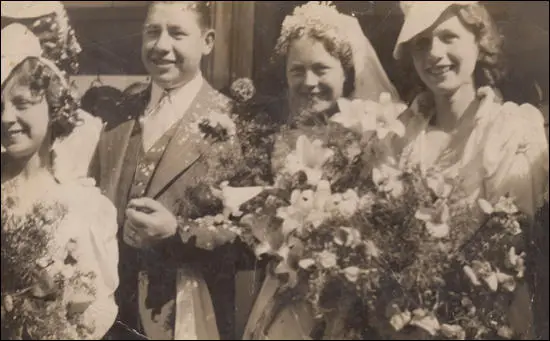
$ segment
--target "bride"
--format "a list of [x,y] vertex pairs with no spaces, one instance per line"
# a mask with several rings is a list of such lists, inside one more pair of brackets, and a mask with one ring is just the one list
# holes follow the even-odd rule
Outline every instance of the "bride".
[[[1,135],[2,151],[1,171],[2,189],[2,339],[101,339],[113,324],[118,310],[114,300],[114,292],[118,285],[117,265],[118,261],[116,210],[109,200],[95,187],[93,180],[86,178],[87,169],[103,123],[80,110],[63,73],[54,61],[47,59],[38,38],[24,24],[12,23],[1,30],[2,50],[1,71],[2,93]],[[2,16],[21,15],[19,3],[2,2]],[[35,15],[50,14],[49,10],[63,8],[59,2],[37,2],[35,10],[46,11]]]
[[[271,166],[277,169],[276,160],[281,158],[276,156],[286,152],[285,147],[296,133],[300,134],[313,130],[324,132],[328,130],[328,118],[339,111],[338,102],[340,98],[371,100],[378,101],[381,93],[387,93],[394,99],[398,99],[398,94],[385,72],[372,45],[364,34],[356,18],[339,13],[335,7],[313,1],[295,9],[293,14],[285,17],[275,51],[276,56],[285,67],[286,71],[287,95],[284,102],[269,106],[269,114],[280,126],[273,143]],[[243,336],[245,340],[269,339],[290,340],[307,340],[322,334],[326,338],[342,339],[346,333],[344,324],[336,318],[325,326],[317,321],[309,304],[303,301],[291,301],[281,295],[283,285],[273,273],[272,268],[268,265],[266,276],[248,319]]]

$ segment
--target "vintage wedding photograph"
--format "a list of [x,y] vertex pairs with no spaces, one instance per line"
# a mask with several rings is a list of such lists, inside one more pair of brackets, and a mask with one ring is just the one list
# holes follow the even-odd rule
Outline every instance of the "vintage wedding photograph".
[[1,338],[5,340],[545,340],[549,339],[549,229],[548,225],[549,137],[548,1],[1,1]]

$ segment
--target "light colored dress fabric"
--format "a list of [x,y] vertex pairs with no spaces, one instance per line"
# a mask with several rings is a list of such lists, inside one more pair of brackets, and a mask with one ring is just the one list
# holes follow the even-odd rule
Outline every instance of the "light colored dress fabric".
[[[431,147],[425,141],[425,135],[430,128],[430,121],[434,110],[430,94],[426,93],[417,97],[409,109],[402,117],[406,127],[406,134],[403,140],[397,142],[397,158],[402,165],[419,166],[423,169],[436,168],[448,177],[460,176],[471,201],[481,198],[494,202],[501,196],[508,194],[515,198],[517,206],[524,212],[532,216],[544,202],[545,189],[548,185],[548,143],[546,137],[543,117],[539,110],[529,104],[503,103],[491,88],[480,88],[477,93],[480,103],[471,126],[460,131],[461,136],[445,150],[440,153],[432,164],[426,164],[424,151]],[[533,314],[530,294],[526,284],[517,289],[515,297],[510,307],[509,318],[514,329],[525,339],[533,338]]]
[[548,182],[548,144],[545,134],[543,117],[539,110],[530,104],[519,105],[511,102],[502,103],[491,88],[486,87],[478,90],[479,106],[471,125],[459,130],[460,136],[436,157],[434,162],[426,165],[424,152],[430,148],[425,139],[425,135],[430,128],[430,121],[434,110],[429,93],[425,93],[417,97],[409,109],[402,117],[406,127],[406,135],[402,140],[397,142],[397,157],[401,165],[419,165],[424,171],[434,167],[448,177],[461,176],[472,201],[481,197],[493,202],[507,193],[516,199],[516,203],[525,213],[532,215],[543,202],[545,189]]
[[[31,209],[35,203],[47,205],[54,204],[60,204],[67,210],[56,228],[50,245],[53,258],[58,264],[62,264],[66,256],[67,246],[70,240],[77,247],[73,255],[77,262],[73,270],[85,273],[93,272],[95,276],[90,283],[95,292],[93,300],[84,312],[82,318],[86,326],[90,326],[93,331],[85,335],[86,339],[95,340],[103,338],[114,322],[118,311],[114,298],[114,293],[119,283],[118,274],[118,246],[116,236],[117,231],[116,216],[116,210],[110,201],[100,193],[99,189],[93,186],[93,182],[85,179],[64,183],[60,183],[53,181],[45,181],[42,186],[33,186],[32,197],[24,194],[32,192],[29,188],[18,187],[17,190],[21,195],[10,193],[20,204],[16,205],[11,213],[15,215],[24,215]],[[70,284],[64,291],[64,295],[70,294],[72,290]],[[51,271],[55,274],[57,268],[53,267]]]
[[116,235],[118,228],[116,221],[116,210],[110,201],[100,193],[98,188],[77,183],[57,185],[52,194],[68,208],[67,214],[60,226],[56,238],[60,245],[65,245],[69,239],[74,239],[78,248],[78,269],[84,272],[93,271],[96,276],[93,282],[93,286],[95,290],[95,299],[83,314],[85,323],[93,325],[94,332],[88,335],[90,340],[101,339],[112,326],[118,313],[118,309],[114,299],[114,293],[118,285],[118,247]]
[[118,267],[119,255],[117,237],[117,212],[111,201],[100,192],[99,188],[95,187],[95,180],[86,176],[103,124],[100,120],[83,111],[79,111],[80,124],[66,137],[54,142],[53,177],[49,174],[30,185],[21,187],[17,185],[5,192],[3,183],[3,193],[14,197],[18,203],[10,214],[25,214],[36,203],[58,203],[66,207],[66,212],[56,231],[53,246],[59,253],[59,261],[65,257],[65,250],[70,239],[76,241],[77,251],[76,271],[92,272],[96,275],[91,284],[95,291],[95,299],[83,313],[83,319],[87,325],[94,326],[93,332],[86,335],[86,339],[95,340],[103,338],[114,322],[118,313],[118,308],[115,302],[114,293],[119,284]]

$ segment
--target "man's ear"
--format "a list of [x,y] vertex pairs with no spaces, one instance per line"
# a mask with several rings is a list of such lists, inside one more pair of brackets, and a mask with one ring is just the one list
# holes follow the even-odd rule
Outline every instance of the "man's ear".
[[215,31],[212,29],[208,29],[204,31],[203,36],[204,47],[203,48],[203,55],[209,55],[212,51],[214,47],[215,41]]

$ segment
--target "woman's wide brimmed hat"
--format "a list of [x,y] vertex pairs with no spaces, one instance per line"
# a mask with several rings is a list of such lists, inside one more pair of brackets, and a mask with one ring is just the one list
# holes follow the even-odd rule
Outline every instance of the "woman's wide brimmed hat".
[[12,72],[22,63],[29,58],[35,58],[40,60],[43,64],[51,69],[60,79],[63,85],[68,88],[65,76],[53,62],[42,57],[42,50],[39,39],[25,26],[18,23],[7,25],[0,33],[2,42],[1,47],[1,85],[3,86],[5,81],[9,78]]
[[29,18],[36,18],[65,10],[62,4],[60,1],[3,1],[1,4],[1,13],[2,17],[18,19]]
[[400,59],[402,56],[402,49],[403,45],[427,29],[431,27],[448,8],[453,5],[469,5],[477,3],[479,1],[401,1],[400,6],[404,14],[404,22],[396,43],[393,53],[394,59]]

